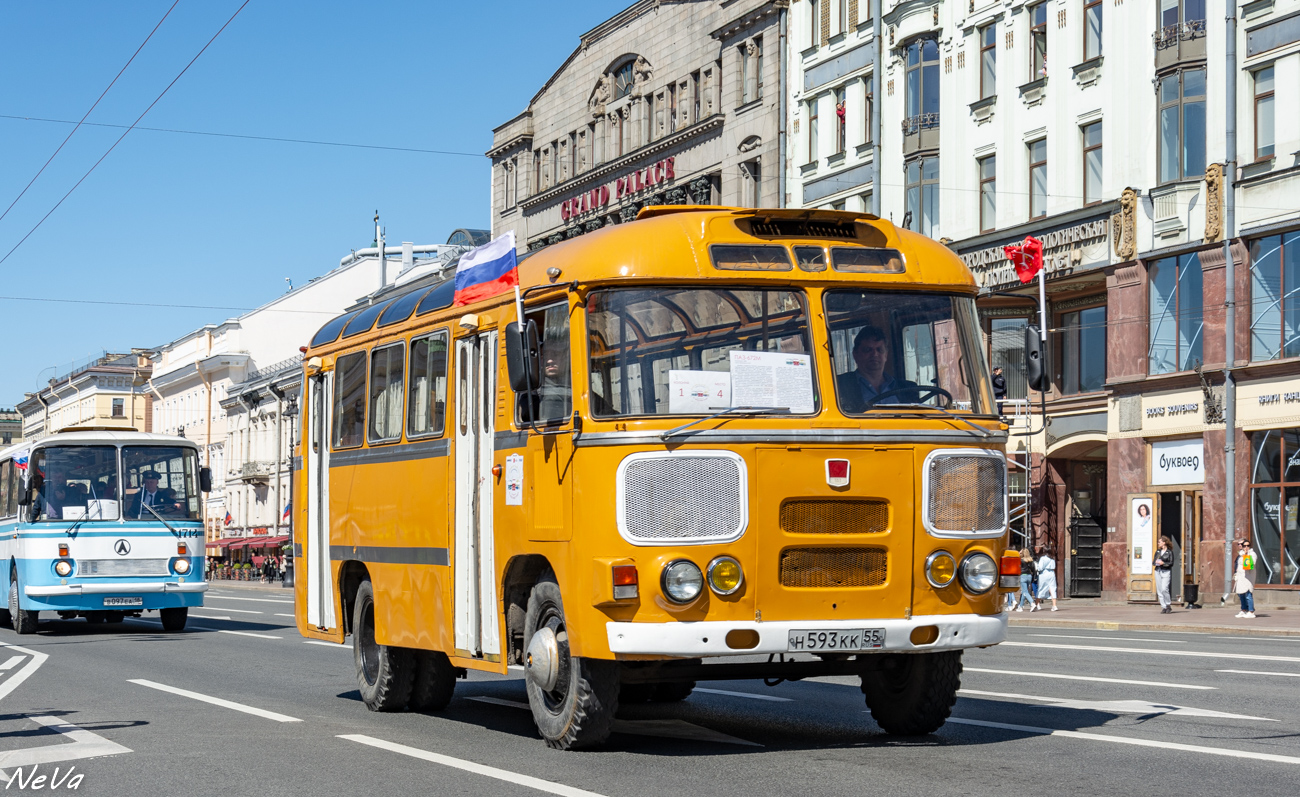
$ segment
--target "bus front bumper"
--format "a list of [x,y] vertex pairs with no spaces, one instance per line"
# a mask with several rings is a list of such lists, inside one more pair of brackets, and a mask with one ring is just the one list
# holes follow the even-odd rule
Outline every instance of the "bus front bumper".
[[200,593],[208,589],[207,582],[181,583],[176,582],[122,583],[57,585],[45,586],[24,586],[24,592],[27,596],[37,598],[105,594]]
[[[939,650],[955,650],[999,644],[1006,639],[1007,614],[989,616],[969,614],[918,616],[909,619],[749,622],[715,622],[709,621],[661,623],[608,622],[607,630],[610,649],[614,654],[657,655],[687,658],[804,652],[790,649],[789,639],[791,631],[854,631],[864,629],[883,629],[885,633],[884,647],[858,653],[895,652],[923,652]],[[734,649],[726,642],[730,631],[756,631],[759,643],[753,648]],[[932,625],[938,628],[937,640],[928,644],[916,645],[911,642],[912,630]]]

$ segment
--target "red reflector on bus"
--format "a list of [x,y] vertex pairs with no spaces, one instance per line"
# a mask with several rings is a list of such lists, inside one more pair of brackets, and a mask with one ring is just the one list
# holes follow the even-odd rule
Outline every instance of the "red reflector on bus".
[[850,462],[846,459],[828,459],[825,464],[826,468],[826,479],[829,486],[836,487],[841,487],[848,486],[850,479]]
[[613,586],[633,586],[638,584],[638,573],[635,565],[622,565],[613,567]]

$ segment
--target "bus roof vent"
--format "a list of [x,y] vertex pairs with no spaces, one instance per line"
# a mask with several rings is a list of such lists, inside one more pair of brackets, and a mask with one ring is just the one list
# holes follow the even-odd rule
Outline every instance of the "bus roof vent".
[[846,240],[857,240],[858,234],[854,220],[770,218],[756,217],[749,221],[749,233],[757,237],[810,238],[828,238]]

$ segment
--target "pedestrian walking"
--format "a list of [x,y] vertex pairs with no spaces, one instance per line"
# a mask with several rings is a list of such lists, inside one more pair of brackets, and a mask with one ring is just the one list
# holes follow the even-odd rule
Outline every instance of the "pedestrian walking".
[[1049,598],[1052,602],[1051,612],[1058,611],[1057,602],[1056,577],[1055,575],[1056,565],[1055,561],[1049,554],[1045,546],[1039,546],[1038,551],[1038,558],[1035,566],[1038,576],[1039,583],[1037,596],[1039,601],[1038,608],[1041,608],[1042,602]]
[[1020,550],[1020,563],[1021,567],[1020,580],[1020,590],[1018,594],[1013,593],[1015,606],[1014,610],[1022,613],[1024,605],[1028,604],[1032,613],[1035,607],[1034,594],[1035,596],[1034,584],[1036,577],[1036,568],[1032,554],[1028,548]]
[[1243,539],[1238,541],[1239,552],[1234,565],[1234,587],[1240,601],[1241,610],[1235,617],[1249,619],[1255,619],[1253,593],[1253,588],[1256,582],[1257,570],[1256,556],[1249,539]]
[[1002,401],[1006,399],[1007,393],[1007,387],[1005,378],[1002,367],[998,366],[993,369],[992,376],[992,385],[999,415],[1003,413]]
[[1172,540],[1167,536],[1163,535],[1159,538],[1157,551],[1153,561],[1158,597],[1161,607],[1161,614],[1172,613],[1171,600],[1171,572],[1173,564]]

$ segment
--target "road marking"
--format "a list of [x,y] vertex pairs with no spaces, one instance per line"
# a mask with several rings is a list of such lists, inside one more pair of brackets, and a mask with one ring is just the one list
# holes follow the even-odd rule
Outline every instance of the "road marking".
[[1277,640],[1282,641],[1300,642],[1300,637],[1290,636],[1265,636],[1243,635],[1212,635],[1211,638],[1228,639],[1238,641],[1257,639]]
[[1152,715],[1178,715],[1230,719],[1239,719],[1261,721],[1279,721],[1273,719],[1247,715],[1243,715],[1169,704],[1160,704],[1139,700],[1105,700],[1095,701],[964,689],[959,689],[957,693],[985,697],[1001,697],[1050,703],[1050,706],[1036,706],[1044,708],[1067,708],[1127,714]]
[[1170,750],[1179,750],[1205,754],[1291,764],[1300,764],[1300,758],[1267,753],[1251,752],[1222,748],[1200,746],[1171,742],[1075,731],[1070,731],[969,719],[949,718],[946,722],[966,725],[1002,729],[1034,734],[1072,738]]
[[230,596],[210,593],[206,593],[206,597],[211,598],[215,598],[225,600],[234,600],[254,602],[273,603],[289,605],[293,605],[294,601],[279,600],[275,599],[253,598]]
[[1176,650],[1155,650],[1119,647],[1071,645],[1067,644],[1005,641],[1000,646],[1026,647],[1073,650],[1148,654],[1157,655],[1210,658],[1219,658],[1247,660],[1274,661],[1300,663],[1300,657],[1277,656]]
[[127,679],[131,683],[207,703],[280,722],[302,722],[300,719],[254,707],[244,705],[212,696],[178,688],[145,679]]
[[[762,747],[763,745],[716,731],[679,719],[647,720],[626,720],[616,719],[612,726],[612,732],[646,736]],[[468,699],[484,703],[528,710],[532,709],[528,703],[487,696],[475,696]]]
[[12,656],[0,665],[0,670],[8,670],[13,668],[16,664],[24,659],[24,656]]
[[1253,671],[1230,669],[1220,669],[1214,671],[1221,673],[1244,674],[1272,676],[1295,677],[1300,677],[1300,673],[1273,672],[1267,671]]
[[[39,716],[28,718],[68,738],[72,743],[60,742],[42,747],[0,751],[0,769],[51,763],[134,752],[128,748],[53,716]],[[12,779],[8,773],[0,772],[1,777],[12,784]]]
[[279,617],[296,617],[296,615],[291,613],[275,613],[274,616]]
[[475,696],[468,699],[484,703],[509,707],[530,710],[529,704],[525,702],[516,701],[488,696]]
[[1033,637],[1044,637],[1077,639],[1131,641],[1158,642],[1163,642],[1181,644],[1186,644],[1185,640],[1147,638],[1135,638],[1104,636],[1086,635],[1076,635],[1054,634],[1031,633],[1026,635]]
[[305,640],[303,644],[321,645],[343,650],[353,650],[350,645],[336,643],[317,640]]
[[264,612],[255,610],[243,610],[234,608],[222,607],[202,607],[227,612],[249,614],[264,614]]
[[1098,682],[1112,684],[1122,684],[1176,688],[1195,690],[1215,690],[1219,687],[1136,680],[1128,680],[1112,678],[1058,674],[1022,671],[1013,671],[967,667],[963,667],[963,672],[972,672],[1058,679]]
[[206,628],[198,626],[193,627],[202,630],[210,630],[228,634],[245,636],[257,638],[279,640],[284,637],[274,635],[262,634],[251,632],[222,629],[216,629]]
[[19,670],[0,684],[0,699],[2,699],[14,690],[19,685],[29,678],[48,658],[47,654],[14,645],[0,644],[0,646],[31,657],[30,661]]
[[697,687],[692,691],[696,692],[721,695],[738,697],[764,701],[779,702],[793,702],[792,699],[788,698],[744,692],[714,689],[710,688]]
[[382,740],[359,734],[338,735],[338,738],[397,753],[422,760],[530,788],[563,797],[605,797],[597,793],[534,777],[469,761]]
[[224,620],[228,621],[232,619],[230,616],[223,616],[201,615],[187,615],[192,618],[212,620]]

